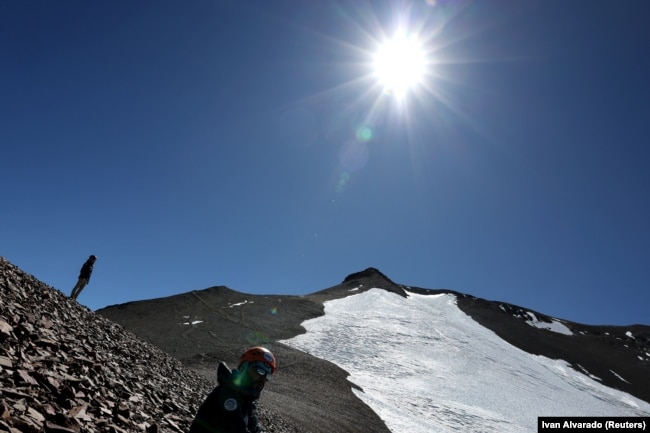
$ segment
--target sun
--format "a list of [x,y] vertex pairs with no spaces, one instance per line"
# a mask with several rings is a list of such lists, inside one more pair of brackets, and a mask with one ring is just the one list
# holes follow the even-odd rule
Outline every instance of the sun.
[[421,43],[415,35],[408,35],[404,32],[398,32],[391,38],[382,43],[375,53],[373,65],[374,75],[383,89],[401,99],[410,91],[421,85],[426,72],[427,62],[427,56]]

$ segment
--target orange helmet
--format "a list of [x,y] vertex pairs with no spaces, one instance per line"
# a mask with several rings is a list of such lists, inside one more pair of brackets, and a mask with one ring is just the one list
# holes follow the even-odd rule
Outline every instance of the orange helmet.
[[274,374],[276,370],[276,361],[274,356],[268,349],[259,346],[255,346],[250,348],[243,353],[239,361],[238,368],[245,362],[262,362],[268,365],[271,369],[271,373]]

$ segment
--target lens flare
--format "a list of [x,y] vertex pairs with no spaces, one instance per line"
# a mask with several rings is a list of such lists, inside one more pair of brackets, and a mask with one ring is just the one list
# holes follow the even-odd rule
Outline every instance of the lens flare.
[[356,136],[358,140],[362,142],[366,142],[370,141],[373,137],[373,133],[372,129],[366,126],[361,126],[363,127],[358,128],[356,132]]
[[270,340],[268,336],[258,331],[251,331],[246,335],[246,339],[250,344],[254,346],[263,345],[269,342]]
[[369,159],[369,152],[368,147],[364,141],[349,141],[343,145],[339,153],[339,157],[340,165],[347,171],[351,172],[358,171],[366,165]]
[[350,174],[347,172],[343,172],[339,175],[339,179],[335,188],[338,193],[339,193],[343,192],[347,185],[350,179]]

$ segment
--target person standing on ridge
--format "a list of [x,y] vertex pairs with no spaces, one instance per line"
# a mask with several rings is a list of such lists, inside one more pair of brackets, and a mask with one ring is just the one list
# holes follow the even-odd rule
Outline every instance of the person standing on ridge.
[[90,255],[86,262],[83,265],[80,271],[77,283],[72,290],[70,297],[71,299],[76,300],[79,295],[84,288],[89,282],[93,270],[93,266],[96,260],[97,259],[95,255]]
[[256,346],[245,351],[240,358],[238,367],[231,371],[224,362],[220,362],[217,369],[217,376],[218,384],[201,405],[189,429],[189,433],[257,433],[261,431],[258,421],[256,410],[256,401],[259,397],[266,383],[276,371],[276,361],[274,356],[268,349]]

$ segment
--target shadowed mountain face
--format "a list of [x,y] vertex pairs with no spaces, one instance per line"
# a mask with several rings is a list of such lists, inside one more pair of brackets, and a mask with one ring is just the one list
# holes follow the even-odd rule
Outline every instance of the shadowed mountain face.
[[[407,297],[407,291],[425,294],[451,293],[457,296],[459,308],[475,320],[518,348],[530,353],[568,361],[576,370],[591,376],[605,385],[627,392],[650,403],[649,381],[650,373],[650,327],[641,325],[625,326],[589,326],[552,318],[540,313],[510,304],[482,299],[452,291],[423,289],[396,284],[378,270],[370,268],[350,275],[340,284],[307,296],[264,296],[239,293],[224,287],[215,287],[172,297],[113,306],[97,311],[171,354],[196,371],[212,378],[215,364],[222,359],[234,361],[241,349],[251,344],[263,344],[279,352],[280,371],[270,388],[273,397],[267,400],[269,405],[278,411],[291,410],[294,404],[305,405],[307,401],[314,403],[307,408],[320,416],[327,417],[323,396],[345,391],[349,384],[332,383],[333,389],[323,382],[323,369],[337,369],[318,360],[311,360],[317,371],[309,371],[299,361],[307,356],[275,342],[304,332],[299,323],[323,314],[323,302],[348,296],[373,288],[381,288]],[[341,410],[351,417],[358,409],[353,398],[348,404]],[[298,401],[280,394],[290,391],[295,394],[294,386],[300,389]],[[338,372],[341,379],[345,377],[344,372]]]
[[277,342],[305,332],[300,323],[323,314],[323,303],[378,287],[408,297],[407,291],[426,294],[453,293],[461,310],[511,344],[529,352],[568,361],[575,368],[608,385],[650,402],[647,379],[650,375],[650,327],[639,325],[625,327],[587,326],[556,319],[514,305],[483,300],[455,292],[407,287],[395,283],[374,268],[350,275],[340,284],[307,296],[270,296],[242,294],[221,286],[169,297],[111,306],[94,313],[0,258],[0,431],[58,431],[186,431],[197,407],[214,384],[217,363],[224,360],[233,367],[244,348],[262,343],[276,354],[280,369],[265,390],[260,401],[261,417],[269,432],[389,432],[378,416],[353,394],[346,372],[334,365]]
[[458,307],[479,323],[493,331],[507,342],[529,353],[566,361],[576,370],[590,376],[605,385],[628,393],[650,403],[650,326],[639,325],[623,326],[590,326],[553,318],[534,311],[506,303],[489,301],[467,296],[458,298]]
[[278,372],[262,393],[260,405],[286,417],[302,432],[326,433],[337,432],[389,432],[379,417],[353,393],[345,371],[326,361],[314,357],[277,342],[305,332],[300,324],[305,320],[322,315],[324,311],[323,302],[347,296],[372,287],[362,286],[364,282],[399,289],[394,284],[374,271],[323,291],[307,296],[247,295],[220,286],[174,296],[107,307],[96,312],[124,326],[140,337],[159,347],[208,379],[214,380],[217,363],[223,360],[232,366],[246,347],[253,345],[263,345],[271,350],[278,358]]

